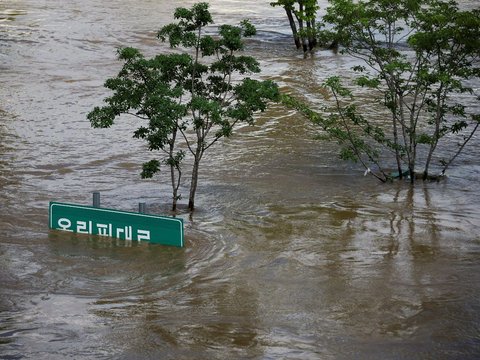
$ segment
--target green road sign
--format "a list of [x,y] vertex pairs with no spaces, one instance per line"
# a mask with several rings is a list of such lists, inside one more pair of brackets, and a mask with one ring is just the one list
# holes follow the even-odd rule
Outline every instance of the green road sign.
[[80,233],[103,236],[136,241],[148,241],[152,243],[182,247],[184,243],[183,220],[181,219],[108,209],[55,202],[50,202],[49,209],[49,227],[53,229],[76,233]]

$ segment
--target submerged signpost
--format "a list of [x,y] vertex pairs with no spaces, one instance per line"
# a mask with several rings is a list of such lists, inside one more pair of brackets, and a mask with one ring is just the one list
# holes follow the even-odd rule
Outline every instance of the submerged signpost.
[[[175,218],[109,209],[99,207],[99,201],[95,204],[95,192],[94,194],[94,207],[56,202],[50,202],[49,209],[49,227],[53,229],[76,233],[104,236],[126,240],[139,241],[148,241],[152,243],[181,247],[184,246],[183,220]],[[141,209],[144,208],[144,203]]]

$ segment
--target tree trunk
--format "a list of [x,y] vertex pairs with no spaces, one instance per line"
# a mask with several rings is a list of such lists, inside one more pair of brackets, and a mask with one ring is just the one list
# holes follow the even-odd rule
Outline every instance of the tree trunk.
[[192,172],[191,184],[190,189],[188,208],[191,211],[195,210],[194,209],[195,198],[198,180],[199,168],[200,163],[203,153],[202,149],[200,144],[197,148],[197,149],[196,153],[194,157],[194,162]]
[[[416,135],[411,135],[411,142],[413,139],[412,146],[412,155],[409,161],[409,165],[410,181],[411,184],[414,184],[415,180],[415,170],[417,151],[416,147],[417,145],[416,140],[412,137]],[[416,134],[416,132],[413,133]]]
[[395,155],[399,177],[399,179],[403,179],[403,173],[401,163],[401,159],[398,147],[399,147],[398,128],[397,113],[396,102],[398,101],[396,97],[395,96],[394,101],[395,101],[393,110],[393,133],[395,148]]
[[437,141],[434,140],[434,143],[432,143],[427,157],[423,174],[423,179],[424,181],[427,180],[429,171],[429,168],[433,154],[434,150],[435,150]]
[[[308,46],[310,51],[314,49],[316,45],[316,38],[313,34],[314,25],[314,21],[307,21],[308,37]],[[313,26],[312,24],[313,22]]]
[[175,212],[177,208],[178,192],[178,187],[176,186],[175,175],[175,170],[174,166],[171,165],[171,178],[173,191],[172,194],[172,211]]
[[176,127],[172,134],[172,139],[170,143],[169,149],[170,165],[171,178],[172,192],[172,211],[175,212],[177,207],[178,193],[178,188],[175,175],[174,156],[174,148],[176,141],[177,129]]
[[[181,168],[180,167],[178,163],[174,168],[172,166],[171,171],[172,181],[173,191],[172,196],[173,194],[172,205],[172,211],[175,212],[177,208],[177,203],[180,197],[178,194],[178,190],[180,185],[182,174]],[[176,180],[175,177],[175,170],[178,174],[178,178]]]
[[440,138],[440,129],[442,117],[441,110],[443,103],[442,99],[443,83],[439,89],[437,93],[437,101],[436,105],[437,111],[435,119],[435,128],[434,135],[432,140],[427,158],[425,165],[423,176],[423,181],[427,180],[428,176],[429,168],[433,154]]
[[290,25],[294,39],[295,44],[297,48],[297,49],[301,48],[301,43],[298,33],[295,21],[291,10],[287,8],[285,8],[285,9]]
[[305,13],[307,17],[308,40],[309,42],[309,49],[312,50],[317,46],[317,38],[315,26],[315,17],[316,19],[315,5],[317,1],[313,2],[309,2],[305,9]]
[[410,123],[410,128],[407,127],[405,118],[404,109],[404,96],[400,92],[398,99],[398,109],[399,123],[401,127],[402,135],[404,144],[404,148],[408,162],[408,168],[410,177],[410,181],[413,185],[415,179],[414,178],[415,159],[416,155],[413,141],[413,137],[416,136],[414,125],[414,121],[411,116]]
[[[301,35],[300,39],[302,44],[302,47],[305,54],[308,50],[308,47],[307,40],[305,37],[304,25],[303,20],[301,17],[297,16],[298,24],[299,24],[299,28]],[[299,12],[300,14],[304,14],[304,7],[302,2],[299,2]]]

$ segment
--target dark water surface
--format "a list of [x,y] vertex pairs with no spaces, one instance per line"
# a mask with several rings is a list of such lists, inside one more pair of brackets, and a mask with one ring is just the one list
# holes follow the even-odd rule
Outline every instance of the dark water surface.
[[[382,185],[361,176],[360,168],[338,162],[335,147],[312,139],[315,130],[300,117],[276,106],[259,118],[258,126],[242,128],[232,139],[222,142],[204,163],[197,198],[198,209],[191,219],[185,212],[186,248],[180,249],[48,231],[48,202],[52,200],[90,204],[92,191],[100,190],[103,206],[134,211],[139,202],[146,202],[151,213],[166,213],[169,191],[167,177],[145,182],[139,178],[140,163],[151,158],[142,143],[131,138],[133,119],[124,119],[110,129],[91,129],[85,114],[107,94],[101,84],[121,66],[115,59],[115,48],[124,44],[139,47],[149,54],[169,50],[155,40],[155,31],[170,21],[173,9],[180,4],[189,6],[193,1],[156,0],[129,1],[0,0],[0,358],[7,359],[477,359],[480,355],[480,234],[479,148],[477,139],[451,170],[447,181],[409,186],[402,183]],[[257,39],[249,42],[248,52],[261,60],[264,77],[278,81],[282,87],[316,93],[323,78],[333,73],[348,73],[350,61],[324,50],[307,59],[293,49],[283,12],[269,7],[267,1],[211,1],[211,8],[217,22],[235,23],[248,16],[260,31]],[[463,2],[472,8],[477,1]]]

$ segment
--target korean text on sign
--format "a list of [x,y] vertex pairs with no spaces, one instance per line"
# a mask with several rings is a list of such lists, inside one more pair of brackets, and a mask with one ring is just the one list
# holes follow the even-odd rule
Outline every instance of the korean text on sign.
[[127,240],[148,241],[150,240],[150,230],[135,229],[131,226],[126,226],[116,227],[109,223],[106,224],[102,223],[98,223],[91,221],[84,221],[78,220],[72,224],[72,221],[67,218],[60,218],[58,221],[58,225],[61,230],[80,233],[118,238]]

